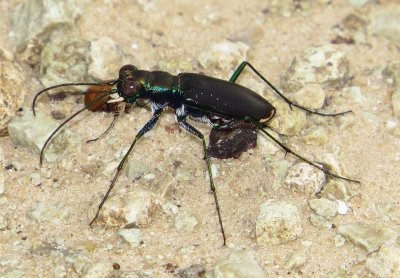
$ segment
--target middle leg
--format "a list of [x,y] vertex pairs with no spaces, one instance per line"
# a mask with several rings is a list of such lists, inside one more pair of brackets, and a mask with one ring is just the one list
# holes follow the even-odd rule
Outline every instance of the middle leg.
[[207,164],[208,174],[209,174],[210,186],[212,193],[213,193],[220,226],[221,231],[223,239],[223,246],[226,246],[226,238],[223,225],[222,220],[219,204],[217,196],[216,189],[214,184],[213,177],[211,169],[211,164],[204,136],[201,132],[194,127],[188,123],[186,121],[186,115],[177,115],[177,120],[180,126],[181,127],[191,133],[197,137],[202,141],[204,154],[204,158]]

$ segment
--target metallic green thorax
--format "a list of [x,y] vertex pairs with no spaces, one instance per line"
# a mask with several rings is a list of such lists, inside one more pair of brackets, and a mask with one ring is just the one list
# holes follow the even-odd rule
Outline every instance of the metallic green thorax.
[[[174,98],[181,98],[182,93],[179,89],[179,78],[166,72],[160,71],[151,71],[137,70],[134,74],[135,78],[141,83],[141,89],[138,98],[146,98],[156,103],[163,104],[169,102],[169,103],[174,102]],[[135,101],[133,97],[132,99],[127,99],[127,101],[131,103]]]

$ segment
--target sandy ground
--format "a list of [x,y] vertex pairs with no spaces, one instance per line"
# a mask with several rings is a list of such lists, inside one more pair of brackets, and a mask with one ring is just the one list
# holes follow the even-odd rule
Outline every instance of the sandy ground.
[[[142,232],[143,245],[139,248],[131,248],[118,237],[115,229],[88,228],[88,211],[91,203],[105,192],[112,174],[101,171],[105,162],[114,161],[116,151],[103,141],[85,145],[84,141],[101,133],[112,119],[112,115],[99,113],[86,113],[69,125],[82,139],[82,146],[64,155],[60,161],[39,166],[38,157],[21,148],[15,148],[8,137],[0,138],[6,164],[18,164],[20,171],[5,171],[5,195],[0,198],[6,201],[10,230],[0,232],[0,256],[15,259],[15,268],[22,269],[27,277],[53,277],[58,261],[48,253],[33,250],[39,240],[74,250],[85,249],[89,242],[94,242],[95,248],[88,250],[92,261],[104,260],[121,265],[121,272],[152,269],[157,277],[174,276],[165,271],[164,265],[170,263],[183,268],[199,262],[212,271],[214,264],[229,254],[229,248],[221,248],[222,241],[212,197],[205,174],[206,166],[202,159],[201,143],[193,137],[177,131],[170,133],[168,128],[175,122],[171,114],[164,115],[156,128],[138,144],[132,156],[150,167],[156,178],[151,182],[141,179],[133,182],[121,175],[116,187],[146,187],[157,191],[160,187],[171,186],[173,199],[196,216],[200,223],[190,234],[175,231],[173,217],[164,214],[157,217]],[[147,11],[131,1],[99,1],[83,1],[83,12],[75,26],[77,34],[88,40],[110,37],[127,53],[134,57],[133,63],[144,69],[155,69],[161,60],[174,65],[189,63],[194,71],[226,79],[232,74],[234,67],[228,72],[215,68],[203,69],[198,64],[198,55],[212,43],[236,37],[249,44],[248,59],[279,88],[281,73],[287,69],[295,55],[310,46],[329,44],[334,35],[331,27],[340,23],[345,16],[357,11],[345,0],[333,1],[332,6],[317,5],[304,16],[300,12],[286,18],[266,11],[267,5],[258,1],[175,1],[156,1],[153,10]],[[254,250],[257,263],[272,277],[288,276],[323,277],[328,273],[342,269],[348,273],[363,276],[367,273],[363,266],[367,252],[348,243],[336,248],[333,242],[338,230],[321,230],[311,225],[308,219],[311,213],[308,203],[309,196],[283,188],[274,192],[265,183],[270,179],[264,155],[257,148],[234,160],[212,160],[219,170],[216,182],[229,247]],[[361,186],[350,185],[357,193],[349,202],[352,212],[334,219],[335,226],[350,222],[382,223],[386,221],[377,209],[378,204],[391,203],[394,211],[399,211],[399,138],[390,134],[384,123],[393,119],[390,99],[391,89],[375,71],[385,66],[388,61],[399,60],[399,50],[389,40],[370,36],[364,44],[342,44],[337,46],[348,54],[352,78],[348,86],[359,86],[365,98],[362,103],[357,103],[344,88],[331,99],[330,110],[350,109],[354,110],[352,125],[342,130],[338,128],[341,120],[314,120],[309,124],[322,125],[328,130],[329,136],[327,143],[306,145],[299,136],[286,138],[291,147],[310,158],[341,148],[337,157],[346,175],[363,181]],[[256,245],[255,225],[260,205],[270,198],[289,201],[301,209],[304,237],[289,243],[271,246]],[[138,108],[122,118],[105,140],[116,140],[120,146],[129,146],[136,132],[150,117],[149,110]],[[68,220],[58,224],[38,224],[26,216],[36,202],[53,203],[61,202],[71,212]],[[7,36],[12,24],[5,16],[0,16],[0,45],[13,53],[15,49]],[[306,248],[306,263],[298,270],[286,270],[284,264],[296,251]],[[30,180],[34,172],[51,173],[49,178],[43,178],[41,186],[34,186]],[[371,9],[388,9],[397,1],[381,1],[359,12],[367,12]],[[9,13],[18,1],[1,1],[0,6],[2,15]],[[175,161],[181,162],[181,171],[188,173],[189,179],[176,179]],[[33,82],[24,105],[29,105],[40,86]],[[39,109],[56,109],[58,104],[43,100]],[[393,228],[400,229],[398,215],[387,223]],[[182,255],[182,246],[196,246],[188,255]],[[62,163],[72,163],[71,171],[67,172],[58,166]],[[366,112],[374,114],[374,120],[369,121],[362,115]],[[67,266],[67,278],[78,275]],[[276,154],[276,159],[284,159],[284,152]],[[52,186],[56,178],[62,183],[57,187]],[[197,125],[207,135],[209,128]],[[84,170],[93,166],[99,170],[93,172]],[[188,70],[183,66],[172,73]],[[193,19],[204,19],[205,25]],[[245,84],[247,74],[240,79]]]

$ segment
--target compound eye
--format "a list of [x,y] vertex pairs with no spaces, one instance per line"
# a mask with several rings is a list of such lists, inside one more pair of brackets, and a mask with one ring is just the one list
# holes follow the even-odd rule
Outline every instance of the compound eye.
[[138,69],[135,66],[128,64],[123,66],[122,66],[119,71],[119,76],[122,77],[126,77],[134,75],[132,74]]
[[130,97],[136,96],[139,92],[141,88],[140,82],[136,80],[132,79],[128,79],[123,82],[122,89],[124,95]]

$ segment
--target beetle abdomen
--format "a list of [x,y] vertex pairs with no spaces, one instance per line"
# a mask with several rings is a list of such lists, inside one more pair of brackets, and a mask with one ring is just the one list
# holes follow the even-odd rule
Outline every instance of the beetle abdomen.
[[275,108],[266,100],[256,93],[247,88],[235,83],[199,74],[191,73],[183,73],[178,75],[179,81],[179,89],[182,93],[183,100],[184,104],[209,111],[217,112],[235,118],[239,118],[250,117],[255,120],[263,122],[273,117],[275,113]]

